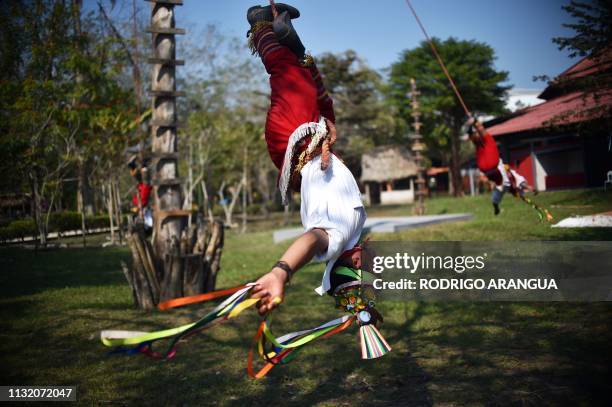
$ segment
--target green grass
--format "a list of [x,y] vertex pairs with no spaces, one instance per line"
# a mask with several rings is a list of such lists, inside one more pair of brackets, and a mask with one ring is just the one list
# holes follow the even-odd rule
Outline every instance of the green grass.
[[[361,361],[355,328],[307,347],[292,364],[276,367],[264,380],[250,380],[245,373],[246,356],[259,318],[252,312],[187,340],[171,362],[161,362],[138,356],[109,356],[99,341],[99,331],[108,328],[154,330],[193,320],[210,308],[206,304],[175,311],[146,313],[133,309],[131,296],[118,264],[130,258],[126,248],[74,248],[36,252],[28,249],[0,248],[0,376],[2,385],[77,385],[79,404],[194,405],[432,405],[604,405],[611,391],[610,356],[612,306],[607,303],[447,303],[387,302],[379,304],[386,321],[380,329],[394,349],[382,359]],[[611,230],[560,230],[539,223],[532,209],[507,196],[503,203],[504,213],[494,218],[487,197],[457,199],[444,198],[428,201],[428,213],[471,212],[476,217],[470,222],[434,226],[375,238],[422,240],[612,240]],[[251,280],[268,269],[289,244],[273,245],[270,230],[245,234],[228,232],[218,287],[227,287]],[[274,313],[273,331],[278,334],[315,325],[338,316],[329,297],[319,298],[312,290],[320,279],[321,265],[310,265],[295,276],[281,309]],[[589,208],[552,208],[556,218],[612,210],[612,199],[593,190],[540,194],[536,199],[546,205],[593,205]],[[369,216],[410,214],[410,207],[369,208]]]
[[[540,222],[536,211],[519,199],[506,193],[500,206],[502,210],[500,215],[494,216],[489,194],[472,197],[456,198],[445,197],[425,201],[427,215],[458,213],[472,213],[475,218],[471,221],[436,225],[426,228],[403,231],[392,237],[397,240],[565,240],[612,240],[612,228],[551,228],[547,222]],[[612,192],[606,193],[600,190],[571,190],[543,193],[535,196],[528,194],[533,201],[549,209],[554,218],[554,223],[571,216],[583,216],[612,210]],[[368,216],[405,216],[411,214],[411,207],[397,206],[395,207],[376,207],[368,210]],[[383,236],[373,236],[378,238]]]

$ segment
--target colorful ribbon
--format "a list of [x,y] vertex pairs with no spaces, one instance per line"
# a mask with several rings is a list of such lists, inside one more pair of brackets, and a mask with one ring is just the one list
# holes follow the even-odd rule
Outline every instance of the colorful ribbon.
[[[253,345],[248,354],[247,363],[247,372],[251,378],[260,378],[265,376],[275,365],[286,363],[293,359],[302,347],[319,338],[332,336],[348,328],[356,319],[356,317],[347,315],[327,322],[317,327],[311,329],[294,332],[275,338],[271,331],[267,320],[262,321],[258,330],[253,339]],[[260,356],[267,362],[262,369],[257,372],[253,369],[253,348],[256,347]],[[266,344],[268,342],[274,346],[271,350],[266,350]]]
[[[337,302],[348,296],[347,302],[340,307],[351,314],[329,321],[314,328],[290,333],[277,338],[271,332],[269,315],[261,323],[253,340],[253,345],[248,353],[247,364],[247,372],[251,378],[263,378],[275,365],[287,363],[294,359],[302,348],[313,341],[340,333],[356,322],[360,327],[362,358],[367,359],[380,357],[390,351],[390,347],[375,326],[376,321],[382,321],[382,317],[374,308],[374,303],[369,293],[367,284],[363,286],[351,282],[338,287],[335,293]],[[115,348],[110,353],[136,354],[141,353],[153,358],[169,359],[175,356],[179,342],[197,333],[237,316],[243,311],[257,303],[258,299],[250,298],[251,291],[255,284],[251,283],[237,287],[193,296],[174,299],[160,303],[157,308],[163,310],[231,295],[198,321],[176,327],[153,332],[111,330],[101,331],[101,341],[106,346]],[[266,363],[257,373],[253,367],[253,351],[256,346],[259,355]],[[153,351],[153,343],[163,339],[169,339],[170,343],[165,352]],[[347,275],[360,280],[360,273]],[[340,274],[347,274],[339,270]]]
[[[248,297],[254,285],[252,282],[247,285],[191,297],[185,297],[161,303],[160,308],[165,309],[208,300],[233,293],[230,297],[218,305],[198,321],[177,327],[153,332],[149,332],[114,330],[103,330],[100,335],[102,343],[106,346],[116,348],[113,353],[121,352],[130,354],[138,352],[157,358],[171,358],[175,355],[178,342],[198,332],[237,316],[245,309],[255,304],[257,300]],[[165,353],[160,353],[152,351],[152,343],[162,339],[171,339],[169,347]],[[124,349],[127,345],[134,348]]]
[[555,219],[553,217],[547,209],[538,205],[529,198],[523,195],[520,195],[520,198],[526,203],[532,207],[537,213],[540,220],[541,221],[546,220],[547,222],[551,222]]

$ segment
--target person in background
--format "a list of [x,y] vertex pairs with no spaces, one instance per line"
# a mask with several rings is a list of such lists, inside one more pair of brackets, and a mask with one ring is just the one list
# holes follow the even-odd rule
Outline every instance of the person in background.
[[491,134],[487,132],[482,124],[476,119],[470,118],[468,122],[468,135],[469,139],[474,145],[476,149],[476,161],[479,169],[489,180],[495,184],[492,193],[492,202],[495,216],[500,213],[500,204],[503,197],[504,193],[510,189],[510,181],[503,162],[500,157],[496,143]]

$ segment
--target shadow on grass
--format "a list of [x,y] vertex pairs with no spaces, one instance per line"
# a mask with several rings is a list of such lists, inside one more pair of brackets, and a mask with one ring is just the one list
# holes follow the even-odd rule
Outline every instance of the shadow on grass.
[[612,329],[608,323],[612,316],[612,307],[608,304],[486,303],[418,303],[412,305],[412,318],[406,318],[403,332],[414,332],[408,336],[410,345],[415,351],[415,357],[421,366],[432,377],[428,388],[433,389],[435,404],[543,405],[582,405],[605,404],[611,389],[610,368],[612,361],[607,350],[612,339]]
[[555,228],[553,232],[548,235],[540,233],[528,233],[531,239],[551,240],[560,241],[612,241],[612,228]]
[[125,283],[125,279],[120,268],[121,261],[128,262],[129,252],[124,248],[110,248],[106,249],[96,248],[63,249],[48,251],[37,251],[19,248],[0,248],[0,298],[6,298],[39,293],[50,289],[83,286],[98,286],[113,285]]
[[[245,375],[246,356],[259,320],[255,312],[246,312],[238,318],[194,336],[180,346],[177,356],[170,361],[152,360],[143,356],[109,355],[97,336],[100,328],[159,329],[193,320],[205,313],[211,306],[196,307],[165,313],[145,313],[135,310],[121,310],[103,303],[98,308],[76,309],[70,304],[58,310],[42,307],[39,302],[14,299],[1,309],[3,320],[0,324],[6,340],[0,342],[0,351],[4,356],[2,384],[23,383],[78,384],[80,402],[90,404],[211,405],[385,405],[426,406],[435,404],[478,405],[542,404],[585,405],[604,404],[611,390],[609,344],[612,340],[610,322],[612,307],[608,304],[487,303],[459,303],[385,302],[380,305],[386,322],[379,328],[393,348],[392,352],[377,360],[361,361],[356,326],[334,337],[317,341],[305,348],[292,363],[276,367],[263,380],[251,380]],[[278,335],[288,331],[317,325],[336,316],[328,301],[306,301],[306,287],[296,287],[296,293],[275,316],[273,331]],[[11,323],[7,318],[8,314],[17,316]],[[158,349],[163,350],[166,343],[159,343]],[[308,276],[307,282],[319,276]]]

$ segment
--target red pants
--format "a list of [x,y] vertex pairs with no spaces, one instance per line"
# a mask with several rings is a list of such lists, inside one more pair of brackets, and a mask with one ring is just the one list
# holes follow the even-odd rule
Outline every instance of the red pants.
[[270,75],[271,97],[271,105],[267,115],[265,131],[265,136],[270,156],[278,170],[282,168],[285,152],[289,138],[296,128],[307,122],[318,122],[320,112],[317,102],[317,88],[309,69],[300,65],[295,55],[287,47],[280,47],[263,58],[265,68]]

